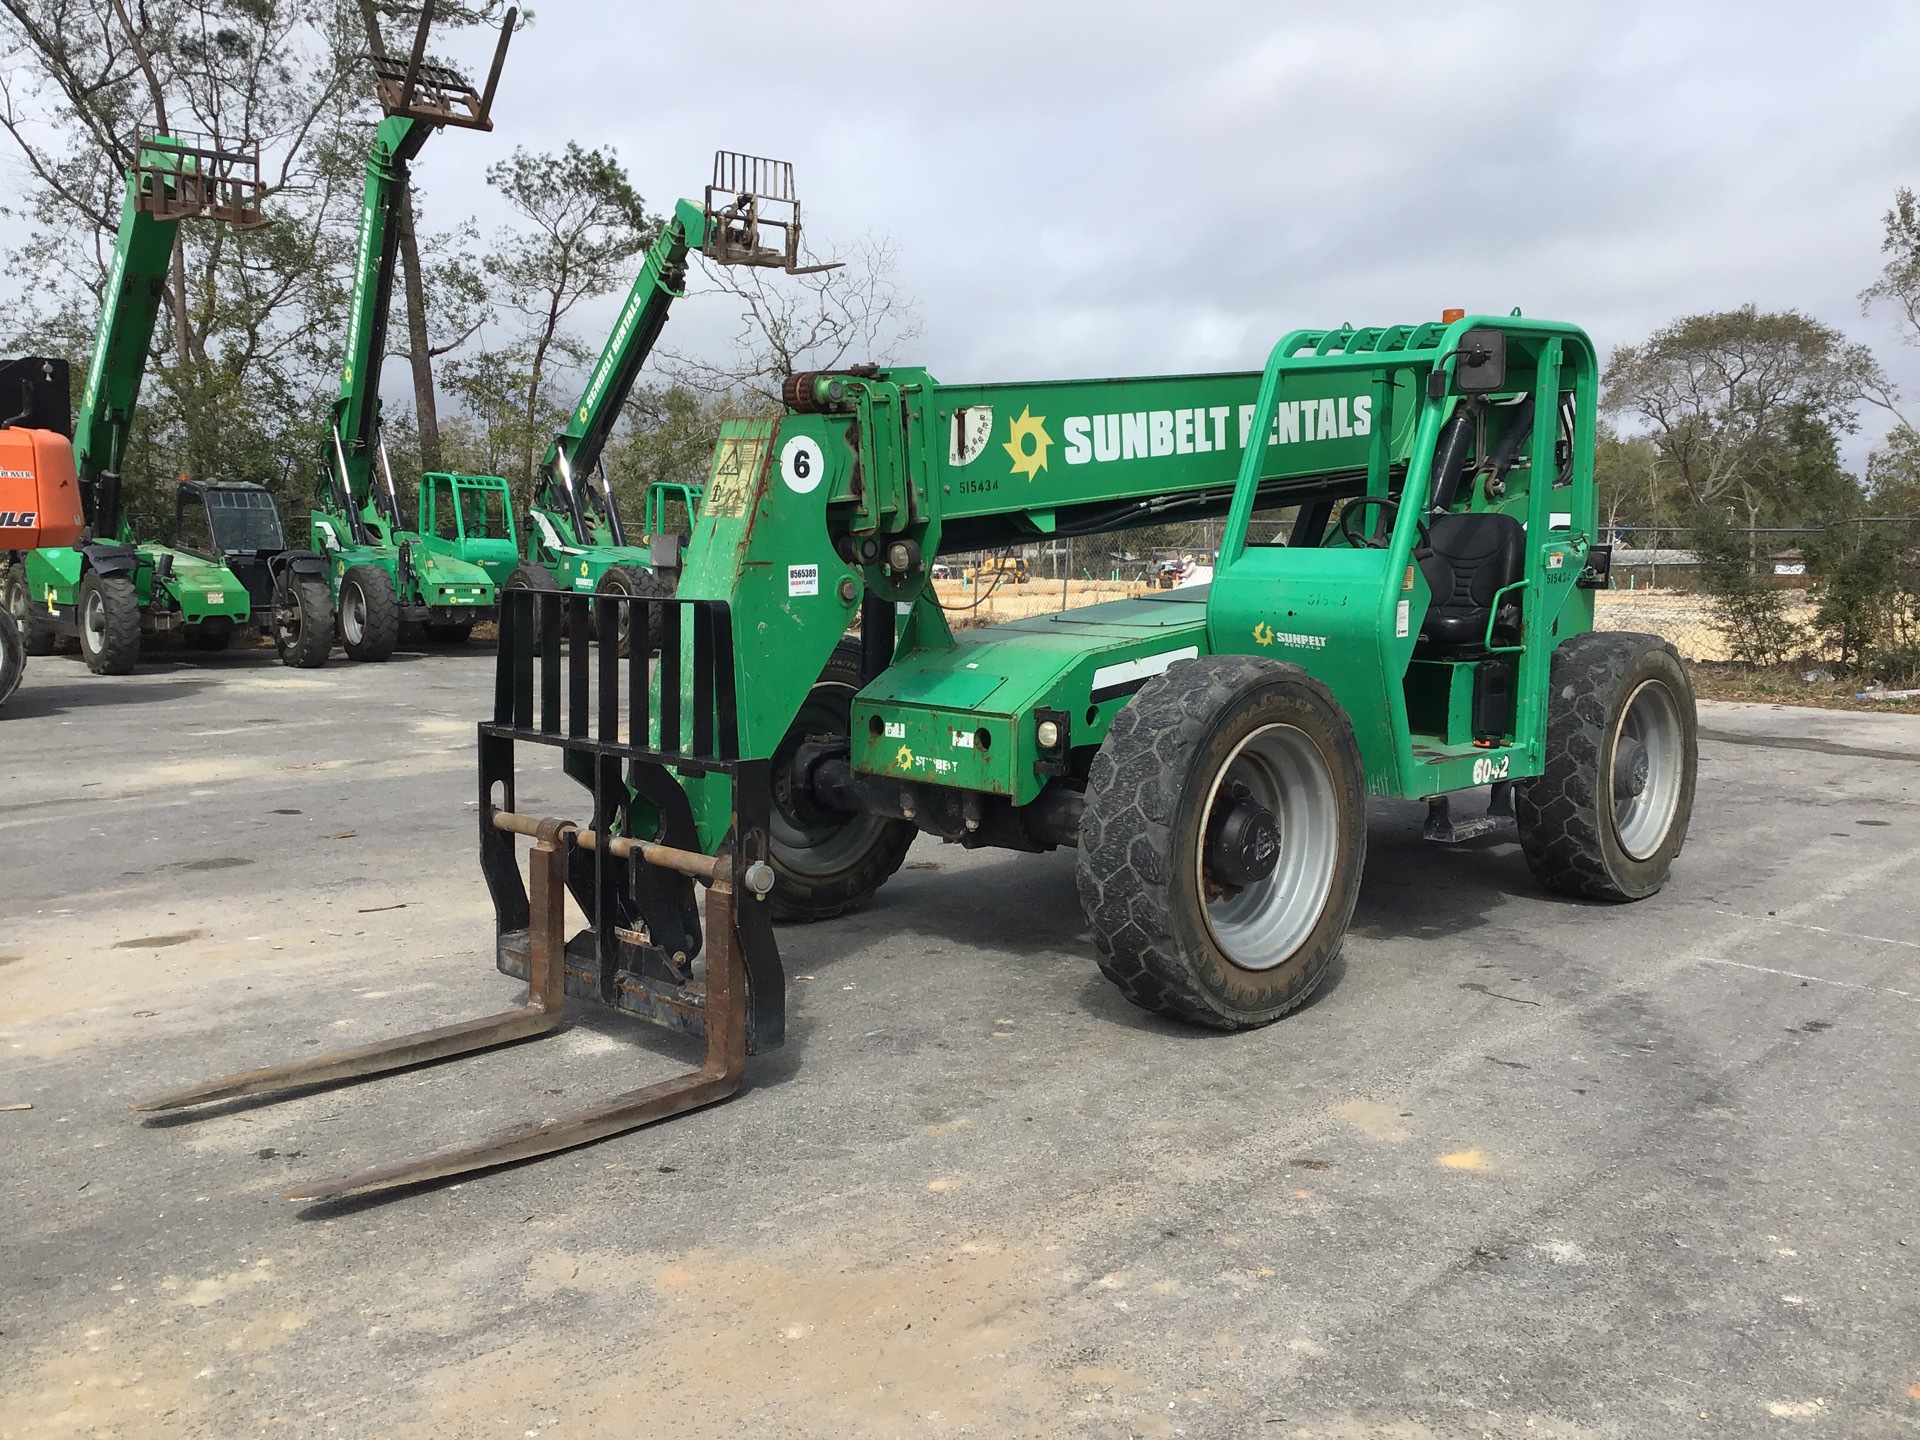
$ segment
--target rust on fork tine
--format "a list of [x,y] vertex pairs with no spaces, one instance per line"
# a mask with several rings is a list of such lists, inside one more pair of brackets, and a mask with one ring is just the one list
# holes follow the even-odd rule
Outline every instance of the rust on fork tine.
[[571,1148],[637,1128],[728,1098],[737,1090],[745,1071],[746,1025],[743,965],[735,927],[731,855],[719,856],[708,900],[706,1057],[701,1069],[621,1095],[599,1105],[505,1131],[474,1145],[451,1148],[428,1156],[323,1179],[287,1191],[284,1198],[305,1202],[329,1201],[494,1167]]
[[528,1002],[515,1010],[414,1033],[363,1046],[228,1076],[131,1105],[135,1112],[167,1111],[222,1100],[370,1076],[482,1050],[553,1031],[564,1014],[564,889],[566,857],[575,826],[567,821],[547,818],[529,829],[535,840],[530,856],[531,966]]

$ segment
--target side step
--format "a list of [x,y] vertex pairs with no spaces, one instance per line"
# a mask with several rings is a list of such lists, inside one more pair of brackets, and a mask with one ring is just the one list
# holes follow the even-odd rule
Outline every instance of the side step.
[[1511,792],[1512,781],[1501,781],[1492,786],[1487,810],[1485,816],[1456,820],[1451,816],[1450,796],[1442,795],[1430,798],[1428,815],[1424,824],[1423,839],[1438,843],[1461,843],[1512,825],[1514,820]]
[[[734,1093],[744,1076],[746,1048],[745,980],[735,913],[734,857],[727,851],[712,857],[617,836],[607,848],[707,884],[706,1058],[700,1069],[556,1118],[519,1125],[481,1142],[310,1182],[285,1192],[285,1199],[307,1202],[335,1200],[491,1168],[580,1146],[726,1099]],[[565,909],[567,856],[573,845],[595,848],[599,838],[567,821],[528,817],[501,810],[491,817],[495,829],[534,838],[530,860],[529,999],[518,1009],[283,1065],[236,1074],[132,1105],[135,1112],[171,1111],[242,1096],[270,1094],[391,1072],[554,1033],[565,1010]],[[744,877],[751,888],[771,883],[771,870],[756,864]]]

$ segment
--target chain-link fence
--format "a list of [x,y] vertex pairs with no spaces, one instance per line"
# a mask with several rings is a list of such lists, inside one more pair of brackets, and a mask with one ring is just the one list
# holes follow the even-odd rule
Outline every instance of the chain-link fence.
[[[1609,586],[1595,594],[1596,628],[1654,633],[1673,643],[1710,693],[1774,693],[1783,687],[1806,699],[1840,699],[1866,692],[1880,698],[1920,687],[1920,517],[1858,519],[1819,527],[1736,527],[1711,521],[1687,526],[1617,525],[1602,535],[1612,548]],[[1152,537],[1170,543],[1119,551],[1111,538],[947,559],[936,588],[957,629],[995,623],[1208,580],[1217,529],[1210,523]]]
[[1661,635],[1697,666],[1728,668],[1741,673],[1798,672],[1806,684],[1851,682],[1869,690],[1920,686],[1920,519],[1875,517],[1818,527],[1742,528],[1709,523],[1687,527],[1621,526],[1606,537],[1612,544],[1611,584],[1595,596],[1597,628],[1640,631]]

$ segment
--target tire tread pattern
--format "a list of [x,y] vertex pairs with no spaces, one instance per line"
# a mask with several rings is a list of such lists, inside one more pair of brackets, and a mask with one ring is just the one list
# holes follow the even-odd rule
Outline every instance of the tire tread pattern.
[[1524,858],[1534,876],[1546,889],[1577,898],[1612,901],[1634,899],[1609,872],[1600,827],[1603,822],[1602,764],[1607,757],[1613,708],[1639,655],[1650,649],[1666,652],[1679,665],[1679,653],[1665,639],[1629,632],[1590,632],[1564,641],[1552,654],[1545,765],[1541,775],[1514,788],[1515,815]]
[[[1091,767],[1082,822],[1076,880],[1082,907],[1093,931],[1100,970],[1136,1007],[1220,1031],[1243,1028],[1243,1023],[1220,1013],[1197,985],[1182,954],[1173,918],[1178,901],[1168,860],[1181,789],[1189,781],[1190,759],[1218,714],[1248,688],[1281,672],[1317,685],[1305,671],[1254,656],[1224,654],[1180,662],[1142,688],[1116,717]],[[1269,1019],[1289,1013],[1312,996],[1331,961],[1331,955]]]

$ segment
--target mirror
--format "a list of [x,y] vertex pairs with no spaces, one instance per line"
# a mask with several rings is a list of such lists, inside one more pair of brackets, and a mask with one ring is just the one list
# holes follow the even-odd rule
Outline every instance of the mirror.
[[1454,369],[1454,386],[1461,394],[1477,394],[1493,392],[1506,388],[1506,337],[1504,332],[1490,328],[1476,328],[1463,332]]

